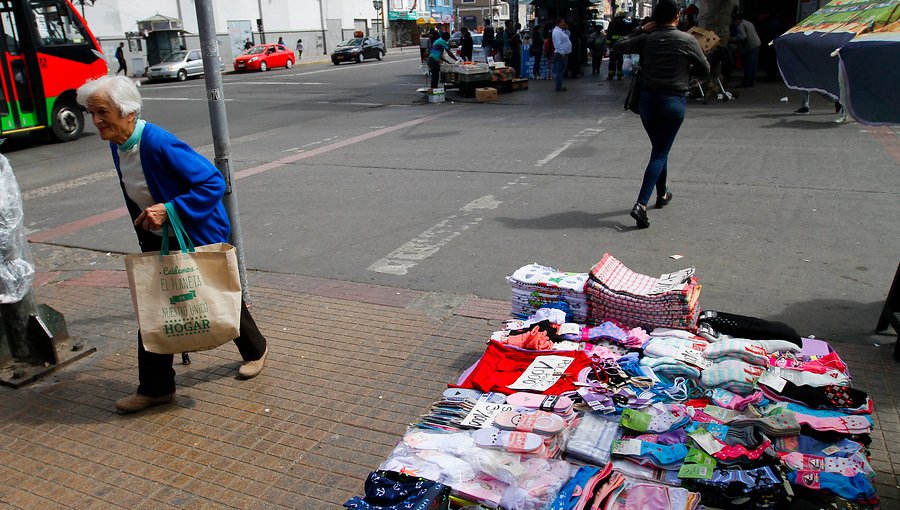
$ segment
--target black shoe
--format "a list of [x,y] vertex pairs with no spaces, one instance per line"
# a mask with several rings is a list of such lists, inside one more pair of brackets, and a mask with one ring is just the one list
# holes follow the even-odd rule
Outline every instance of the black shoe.
[[801,107],[799,108],[793,112],[796,115],[809,115],[811,110],[807,107]]
[[661,209],[670,203],[673,197],[673,193],[666,191],[663,196],[658,196],[654,207],[657,209]]
[[614,80],[614,76],[610,76],[608,75],[606,79],[608,81],[612,81]]
[[566,86],[561,88],[555,89],[555,91],[560,92],[568,91],[567,90]]
[[648,228],[650,225],[649,219],[647,215],[646,210],[639,205],[640,204],[636,204],[633,208],[630,213],[631,217],[635,219],[639,228]]

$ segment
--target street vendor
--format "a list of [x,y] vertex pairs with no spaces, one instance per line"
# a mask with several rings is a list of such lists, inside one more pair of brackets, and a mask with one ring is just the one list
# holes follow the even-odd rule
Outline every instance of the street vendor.
[[431,88],[433,89],[438,87],[440,75],[440,65],[445,53],[449,55],[456,63],[457,59],[450,50],[449,43],[450,36],[449,32],[443,32],[435,41],[432,45],[430,50],[429,57],[427,60],[429,69],[431,74]]

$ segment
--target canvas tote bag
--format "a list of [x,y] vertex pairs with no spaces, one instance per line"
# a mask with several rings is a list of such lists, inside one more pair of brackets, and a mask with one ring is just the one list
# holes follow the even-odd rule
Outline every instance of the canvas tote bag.
[[[212,349],[239,337],[241,296],[242,292],[235,248],[226,242],[195,247],[189,238],[174,208],[166,203],[169,222],[163,226],[162,249],[158,252],[128,254],[125,260],[131,294],[144,346],[148,352],[170,354]],[[180,250],[169,252],[169,227],[174,231]]]

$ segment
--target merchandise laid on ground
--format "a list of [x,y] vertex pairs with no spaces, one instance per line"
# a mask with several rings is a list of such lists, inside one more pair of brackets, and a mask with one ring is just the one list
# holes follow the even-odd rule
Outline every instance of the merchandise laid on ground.
[[693,268],[654,277],[636,273],[608,253],[587,273],[569,273],[532,263],[517,270],[508,278],[512,289],[512,319],[492,335],[481,358],[454,381],[419,421],[411,426],[385,461],[365,480],[364,495],[350,499],[344,506],[355,509],[443,509],[447,508],[523,510],[553,509],[651,510],[713,508],[767,509],[878,508],[868,454],[874,404],[867,394],[852,387],[848,367],[826,341],[801,336],[787,324],[700,308],[701,286]]
[[441,76],[447,87],[452,87],[458,89],[460,95],[466,97],[475,97],[475,90],[479,88],[491,87],[502,93],[511,92],[517,90],[523,90],[528,88],[528,80],[524,78],[516,78],[516,70],[500,62],[490,64],[486,63],[472,62],[449,63],[443,62],[441,66]]

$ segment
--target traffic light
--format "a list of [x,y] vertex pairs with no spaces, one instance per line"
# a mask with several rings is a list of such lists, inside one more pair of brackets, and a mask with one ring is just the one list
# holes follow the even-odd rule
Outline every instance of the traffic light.
[[258,27],[258,32],[262,33],[264,31],[263,28],[263,22],[262,18],[257,18],[256,21],[257,29]]

